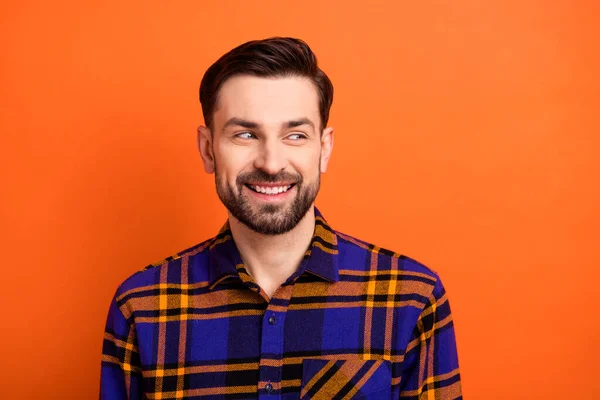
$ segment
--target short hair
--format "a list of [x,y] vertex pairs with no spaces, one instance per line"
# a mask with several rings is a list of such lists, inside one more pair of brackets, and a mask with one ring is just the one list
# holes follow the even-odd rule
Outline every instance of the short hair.
[[245,75],[270,78],[285,77],[304,77],[310,79],[318,92],[321,129],[325,128],[329,118],[329,114],[333,98],[333,86],[327,75],[318,67],[316,56],[305,42],[299,39],[287,37],[273,37],[268,39],[250,41],[240,45],[222,56],[208,68],[203,77],[200,85],[199,96],[206,126],[212,130],[214,108],[216,104],[219,90],[226,80],[234,76]]

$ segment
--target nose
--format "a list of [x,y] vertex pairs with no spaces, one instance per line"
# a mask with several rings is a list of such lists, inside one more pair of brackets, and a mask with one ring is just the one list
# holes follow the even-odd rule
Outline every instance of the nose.
[[284,169],[287,165],[285,154],[285,151],[277,139],[264,140],[261,144],[256,158],[254,164],[255,168],[262,170],[269,174],[275,174]]

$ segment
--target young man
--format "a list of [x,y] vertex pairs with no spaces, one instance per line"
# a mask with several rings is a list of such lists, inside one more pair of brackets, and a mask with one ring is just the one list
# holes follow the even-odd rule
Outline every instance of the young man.
[[230,213],[227,222],[215,237],[153,265],[131,276],[118,288],[109,311],[104,339],[101,378],[101,399],[181,399],[185,398],[278,399],[453,399],[462,398],[454,331],[448,300],[438,274],[414,260],[334,231],[314,206],[321,174],[326,171],[333,147],[333,128],[327,126],[334,88],[325,73],[318,68],[315,56],[305,42],[290,38],[273,38],[246,43],[228,52],[206,71],[199,92],[206,125],[198,128],[198,145],[206,172],[215,174],[217,194]]

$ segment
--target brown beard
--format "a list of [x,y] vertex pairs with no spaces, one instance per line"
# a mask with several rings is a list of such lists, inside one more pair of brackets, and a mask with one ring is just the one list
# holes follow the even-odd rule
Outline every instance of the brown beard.
[[[314,202],[320,187],[320,175],[317,176],[316,184],[304,185],[301,174],[292,174],[282,171],[274,175],[268,174],[260,170],[240,174],[236,179],[237,194],[231,186],[221,180],[218,170],[215,165],[215,182],[219,198],[231,214],[250,229],[258,233],[266,235],[276,235],[285,233],[293,229],[307,213]],[[243,188],[249,182],[258,182],[273,183],[282,181],[295,183],[293,187],[288,190],[297,190],[290,207],[286,204],[264,204],[255,212],[248,198],[244,195]]]

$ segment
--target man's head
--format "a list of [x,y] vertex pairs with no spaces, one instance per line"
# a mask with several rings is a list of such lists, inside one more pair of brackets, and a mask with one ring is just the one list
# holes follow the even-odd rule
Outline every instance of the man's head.
[[325,172],[333,144],[333,128],[326,128],[333,96],[333,86],[325,73],[318,68],[315,55],[303,41],[290,38],[272,38],[246,43],[228,52],[209,68],[202,79],[200,97],[206,125],[198,127],[198,141],[205,169],[209,173],[215,173],[217,193],[231,215],[254,231],[264,234],[281,234],[293,229],[311,208],[319,190],[320,173]]

